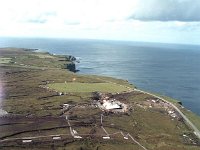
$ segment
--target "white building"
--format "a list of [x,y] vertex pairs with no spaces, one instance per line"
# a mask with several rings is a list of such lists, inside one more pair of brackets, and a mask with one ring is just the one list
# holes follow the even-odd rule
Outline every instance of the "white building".
[[116,103],[117,102],[103,100],[103,106],[106,107],[104,108],[109,110],[110,109],[119,109],[122,107],[120,105]]

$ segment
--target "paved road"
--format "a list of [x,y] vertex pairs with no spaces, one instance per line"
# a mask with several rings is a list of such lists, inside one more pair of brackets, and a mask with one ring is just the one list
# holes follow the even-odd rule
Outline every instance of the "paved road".
[[183,114],[179,108],[178,108],[172,103],[160,97],[150,93],[142,91],[143,90],[134,89],[134,91],[136,91],[144,93],[155,97],[164,101],[172,106],[182,117],[185,121],[190,127],[190,128],[194,130],[194,134],[200,139],[200,132],[194,124]]

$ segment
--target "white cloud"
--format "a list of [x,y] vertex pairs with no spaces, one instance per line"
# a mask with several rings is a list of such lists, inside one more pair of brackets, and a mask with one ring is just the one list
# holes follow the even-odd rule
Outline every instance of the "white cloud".
[[1,21],[0,28],[0,32],[5,34],[9,30],[8,34],[18,34],[18,32],[21,32],[20,35],[24,33],[28,34],[28,33],[32,34],[31,31],[36,30],[42,31],[42,29],[51,31],[56,29],[60,30],[61,28],[67,30],[72,28],[73,25],[77,30],[90,29],[98,29],[106,24],[111,21],[115,22],[119,20],[123,20],[127,18],[135,6],[135,1],[130,0],[126,0],[126,4],[123,0],[65,0],[20,0],[15,1],[11,0],[0,0],[1,3],[0,8],[0,15]]
[[45,17],[46,16],[50,16],[51,14],[56,15],[54,14],[58,15],[56,17],[60,19],[60,20],[81,22],[85,23],[86,22],[103,22],[109,20],[116,19],[118,20],[123,19],[129,15],[129,11],[130,11],[134,8],[135,4],[135,1],[131,2],[131,0],[127,0],[127,4],[122,0],[81,0],[42,0],[44,1],[38,0],[19,0],[15,1],[11,0],[1,0],[0,10],[1,18],[6,19],[6,18],[11,21],[31,20],[32,19],[37,20],[34,18],[41,18],[41,16]]
[[[52,37],[85,38],[91,38],[132,40],[163,41],[173,39],[173,37],[178,37],[173,40],[179,40],[178,35],[182,35],[183,38],[189,31],[188,35],[192,36],[193,34],[197,36],[200,26],[199,22],[194,22],[195,18],[197,20],[198,16],[193,16],[195,11],[197,11],[198,5],[194,6],[191,3],[190,7],[196,9],[185,9],[190,11],[183,12],[181,17],[182,8],[189,8],[185,5],[188,0],[150,0],[146,1],[144,0],[15,0],[0,0],[1,5],[0,6],[0,36],[33,36]],[[191,2],[196,2],[197,5],[197,0],[191,0]],[[178,4],[185,4],[184,5],[179,6]],[[185,18],[187,22],[183,22]],[[172,2],[174,2],[172,7],[171,8]],[[183,18],[188,13],[187,17]],[[168,19],[165,18],[167,15]]]
[[140,0],[136,9],[130,17],[130,18],[145,21],[182,21],[187,22],[196,21],[200,21],[200,1],[198,0],[146,0]]

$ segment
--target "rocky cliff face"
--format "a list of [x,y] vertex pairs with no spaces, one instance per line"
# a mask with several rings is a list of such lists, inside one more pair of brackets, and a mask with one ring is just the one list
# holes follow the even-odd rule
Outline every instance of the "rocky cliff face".
[[68,71],[76,72],[77,70],[76,71],[76,67],[75,63],[71,62],[72,63],[66,64],[65,68],[66,66],[66,69],[70,70]]
[[67,59],[70,61],[76,62],[74,61],[76,61],[76,57],[70,55],[70,57],[69,55]]
[[66,56],[65,55],[65,60],[68,61],[72,62],[65,65],[66,69],[68,69],[68,70],[73,72],[77,72],[79,70],[76,70],[76,64],[74,63],[79,63],[80,61],[76,59],[76,57],[70,55]]
[[58,55],[59,59],[59,61],[64,62],[63,70],[64,69],[66,69],[73,72],[77,72],[76,67],[76,63],[78,63],[80,62],[77,62],[76,57],[69,55],[63,55],[65,56],[61,55]]

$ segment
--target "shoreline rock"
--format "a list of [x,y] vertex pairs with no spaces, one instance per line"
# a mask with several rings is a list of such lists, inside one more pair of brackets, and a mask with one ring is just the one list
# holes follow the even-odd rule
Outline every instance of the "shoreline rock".
[[70,63],[65,65],[67,70],[74,72],[77,72],[75,63],[71,62],[73,63]]

